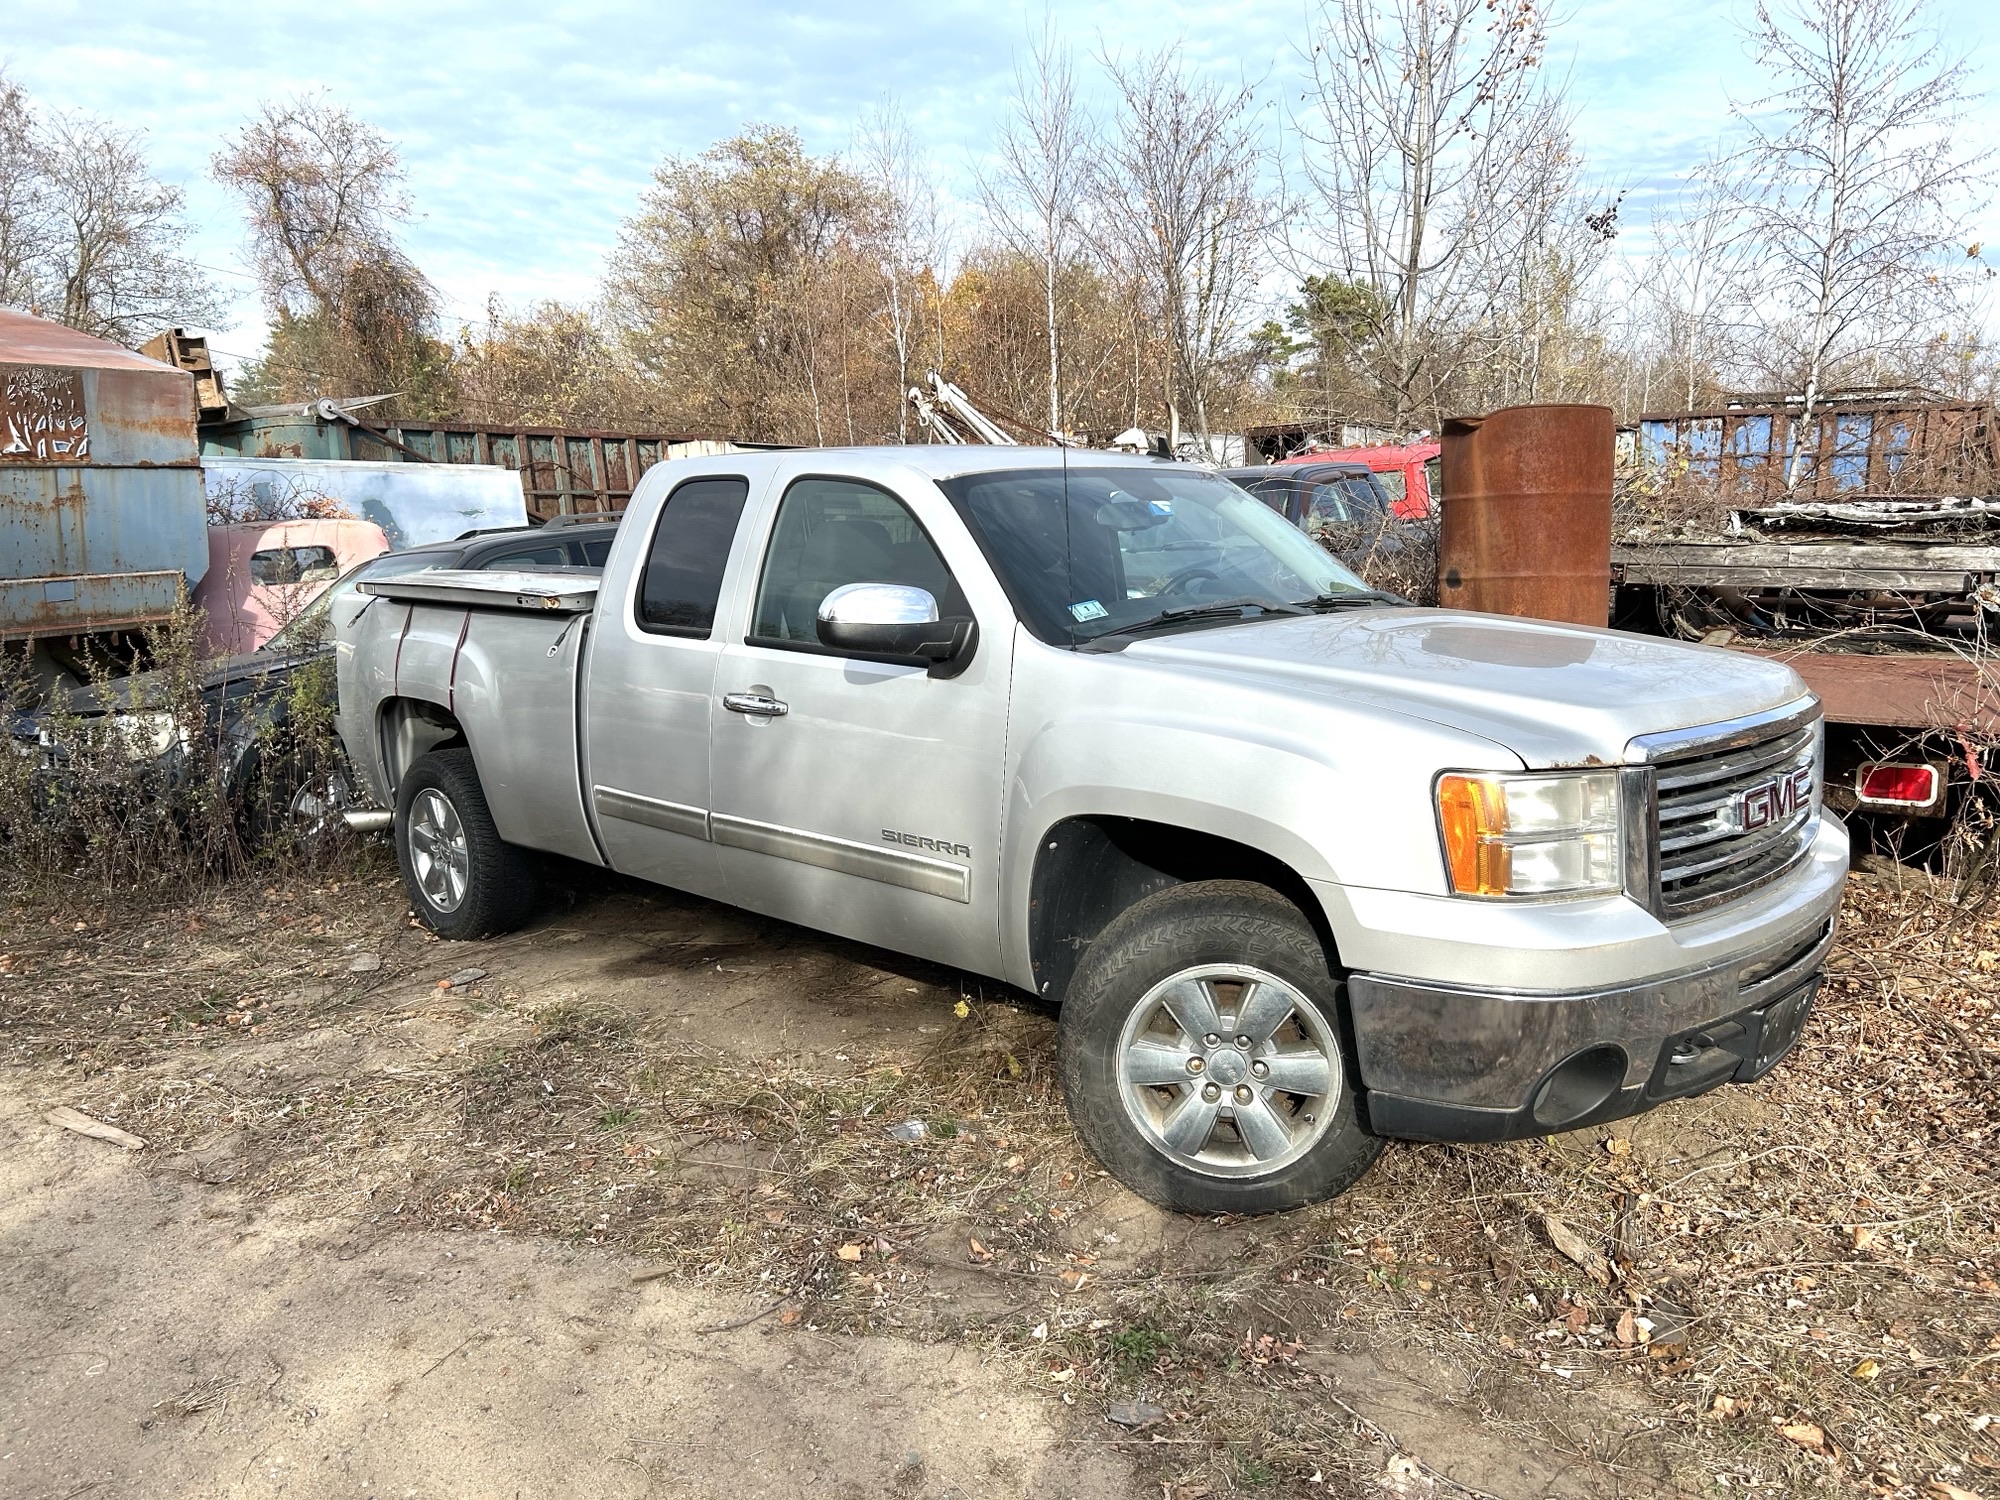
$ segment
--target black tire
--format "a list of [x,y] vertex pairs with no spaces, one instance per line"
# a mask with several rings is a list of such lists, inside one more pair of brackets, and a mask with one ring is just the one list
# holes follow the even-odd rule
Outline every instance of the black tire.
[[[495,827],[469,749],[459,747],[433,751],[422,757],[405,776],[398,793],[393,836],[405,886],[415,913],[441,937],[457,940],[489,936],[521,927],[535,909],[539,885],[535,861],[528,851],[502,841]],[[440,799],[462,832],[463,871],[447,863],[440,895],[440,878],[433,877],[427,890],[425,874],[437,869],[436,842],[428,836],[438,804],[430,799]],[[420,847],[413,852],[413,815],[418,825],[414,833]]]
[[[1115,1178],[1141,1196],[1168,1209],[1203,1214],[1257,1214],[1293,1208],[1336,1195],[1352,1185],[1378,1156],[1384,1144],[1365,1130],[1358,1113],[1356,1076],[1339,987],[1317,933],[1292,903],[1268,887],[1235,880],[1178,885],[1148,896],[1114,919],[1085,951],[1061,1009],[1060,1048],[1067,1107],[1080,1136]],[[1268,992],[1293,1008],[1267,1041],[1246,1048],[1226,1035],[1212,1046],[1183,1025],[1170,1028],[1176,1039],[1158,1042],[1159,1030],[1126,1031],[1167,1014],[1162,987],[1180,975],[1175,995],[1191,985],[1209,998],[1222,1020],[1243,1019],[1249,994],[1224,976],[1236,968],[1279,980]],[[1176,1109],[1210,1084],[1193,1081],[1205,1075],[1222,1094],[1205,1127],[1189,1113],[1205,1151],[1177,1157],[1167,1143]],[[1203,1073],[1156,1088],[1128,1086],[1119,1063],[1141,1049],[1167,1067],[1184,1050],[1203,1063]],[[1264,1078],[1277,1077],[1281,1056],[1323,1071],[1284,1077],[1319,1077],[1328,1087],[1310,1099],[1239,1075],[1262,1064]],[[1284,1127],[1285,1150],[1262,1152],[1236,1123],[1232,1098],[1242,1098],[1265,1132],[1274,1118]]]
[[342,814],[354,801],[352,776],[341,750],[323,751],[296,745],[282,745],[251,752],[242,822],[244,837],[254,853],[279,853],[312,865],[324,863],[350,837]]

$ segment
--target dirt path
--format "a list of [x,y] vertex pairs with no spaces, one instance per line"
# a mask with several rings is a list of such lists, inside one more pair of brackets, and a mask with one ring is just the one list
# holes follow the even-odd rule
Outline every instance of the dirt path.
[[[1995,1500],[2000,1444],[1990,1371],[2000,1345],[1999,1074],[2000,923],[1957,921],[1924,891],[1860,880],[1832,977],[1800,1051],[1771,1077],[1598,1130],[1489,1148],[1396,1146],[1341,1200],[1261,1221],[1196,1220],[1163,1213],[1120,1189],[1079,1149],[1056,1088],[1053,1013],[974,979],[665,892],[590,876],[527,931],[488,944],[442,945],[411,925],[390,872],[367,862],[305,882],[237,887],[167,911],[13,909],[0,924],[0,1497],[276,1495],[1023,1496],[1323,1496],[1525,1500],[1752,1492]],[[45,1124],[50,1106],[71,1105],[149,1139],[136,1157]],[[768,1317],[729,1332],[696,1332],[766,1308]]]
[[1127,1464],[1101,1447],[1061,1443],[1048,1402],[1020,1389],[1010,1365],[959,1347],[885,1337],[843,1338],[763,1323],[708,1335],[696,1330],[743,1314],[744,1300],[656,1281],[634,1284],[628,1257],[491,1235],[386,1232],[341,1222],[311,1222],[172,1172],[148,1174],[122,1151],[44,1125],[12,1089],[0,1104],[0,1416],[0,1493],[10,1497],[133,1496],[959,1496],[1114,1497],[1135,1493]]

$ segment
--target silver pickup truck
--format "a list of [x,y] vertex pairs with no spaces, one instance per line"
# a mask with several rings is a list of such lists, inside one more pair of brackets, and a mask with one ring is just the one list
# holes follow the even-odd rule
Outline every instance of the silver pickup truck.
[[542,850],[1001,980],[1059,1004],[1065,1094],[1079,1133],[1118,1178],[1155,1202],[1201,1213],[1275,1210],[1343,1191],[1391,1138],[1491,1140],[1586,1126],[1765,1073],[1798,1039],[1828,949],[1849,852],[1845,830],[1821,810],[1819,706],[1789,669],[1742,655],[1597,630],[1418,608],[1374,592],[1262,502],[1218,477],[1176,464],[1077,452],[960,447],[739,454],[659,465],[639,485],[602,575],[433,573],[361,584],[375,599],[339,624],[340,732],[360,774],[386,808],[413,907],[443,937],[477,938],[530,918]]

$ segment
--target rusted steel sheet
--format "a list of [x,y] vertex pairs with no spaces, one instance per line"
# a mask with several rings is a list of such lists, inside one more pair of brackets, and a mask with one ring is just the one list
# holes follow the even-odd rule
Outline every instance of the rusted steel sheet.
[[170,611],[180,587],[202,577],[207,555],[193,376],[120,347],[19,312],[0,310],[0,565],[0,638],[79,634],[155,621]]
[[[1818,404],[1810,424],[1803,422],[1803,398],[1779,394],[1742,396],[1725,406],[1696,411],[1649,413],[1638,418],[1637,452],[1646,468],[1715,488],[1743,503],[1875,493],[1989,494],[2000,481],[2000,425],[1988,403],[1938,400],[1921,391],[1840,392]],[[1797,487],[1787,490],[1788,471],[1797,470]]]
[[1608,624],[1615,422],[1609,407],[1576,405],[1510,407],[1484,416],[1449,419],[1443,431],[1443,488],[1449,499],[1443,508],[1439,547],[1440,604],[1452,607],[1598,626]]
[[1833,652],[1791,651],[1731,646],[1791,666],[1821,700],[1829,722],[1915,730],[1965,730],[1983,738],[2000,736],[2000,682],[1977,661],[1948,652],[1875,655]]

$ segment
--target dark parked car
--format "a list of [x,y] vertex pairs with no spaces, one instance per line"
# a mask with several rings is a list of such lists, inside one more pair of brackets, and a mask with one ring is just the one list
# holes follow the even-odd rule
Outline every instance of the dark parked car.
[[[601,569],[617,527],[614,520],[468,534],[452,541],[384,554],[347,571],[256,652],[210,663],[198,685],[227,795],[258,835],[287,824],[304,840],[323,832],[348,804],[350,784],[343,767],[301,747],[290,728],[305,702],[322,700],[331,709],[334,612],[362,609],[370,602],[355,591],[358,582],[437,569],[505,570]],[[169,784],[206,758],[189,755],[184,727],[173,714],[174,682],[169,671],[155,669],[72,692],[68,711],[87,720],[116,715],[132,760],[151,763],[136,783]],[[47,711],[17,718],[12,733],[24,749],[39,749],[55,779],[50,790],[59,798],[64,755]]]
[[1249,467],[1225,470],[1223,476],[1252,493],[1316,539],[1332,527],[1375,533],[1381,531],[1392,514],[1392,499],[1366,464],[1330,462]]

